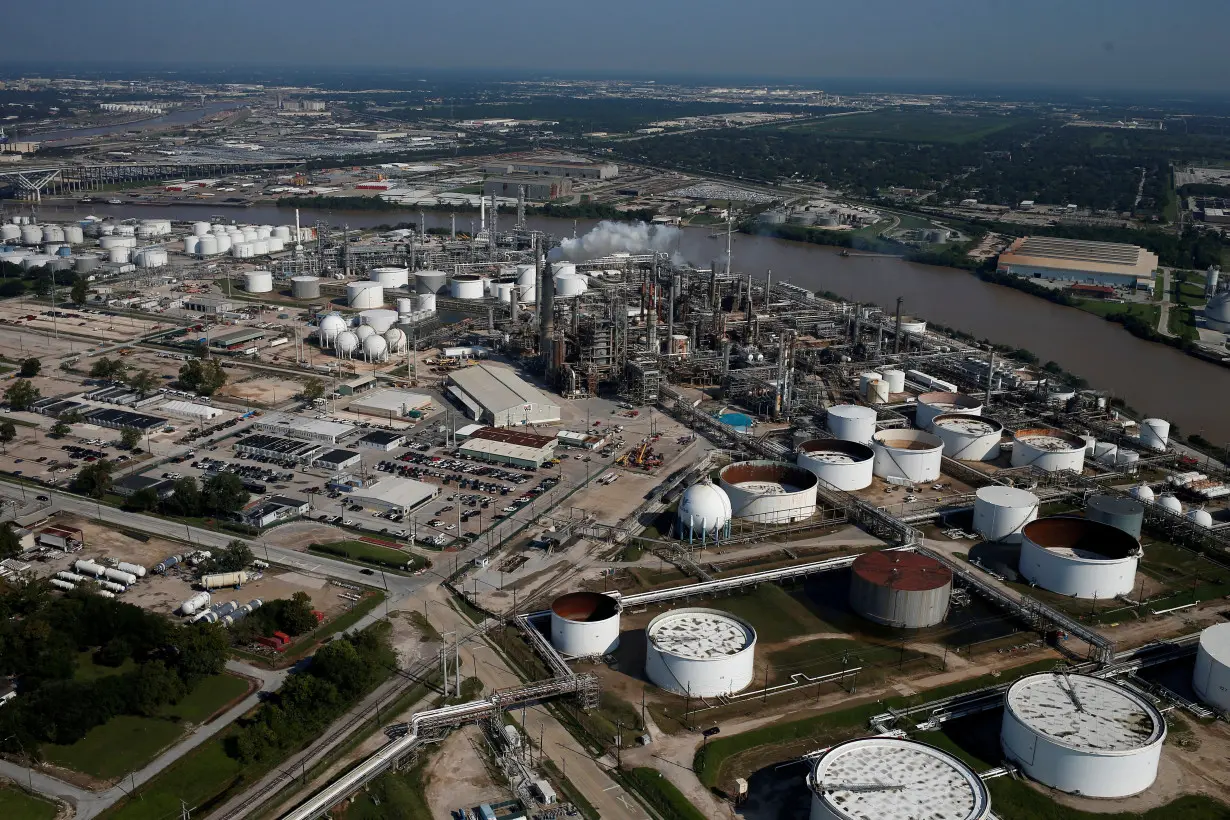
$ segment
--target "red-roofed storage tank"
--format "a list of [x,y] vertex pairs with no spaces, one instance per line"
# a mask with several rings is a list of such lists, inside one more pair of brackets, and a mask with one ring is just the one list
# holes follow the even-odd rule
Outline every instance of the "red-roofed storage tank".
[[942,622],[947,614],[953,579],[951,570],[931,557],[913,552],[884,550],[861,555],[853,562],[850,595],[851,606],[857,613],[874,622],[891,626],[915,629],[933,626]]

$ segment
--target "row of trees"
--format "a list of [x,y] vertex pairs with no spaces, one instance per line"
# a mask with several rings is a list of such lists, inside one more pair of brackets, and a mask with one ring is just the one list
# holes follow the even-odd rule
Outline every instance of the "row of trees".
[[[184,517],[219,516],[228,516],[241,510],[249,501],[250,493],[244,486],[240,477],[232,473],[219,473],[200,483],[194,476],[184,476],[174,481],[172,494],[167,499],[160,499],[154,490],[147,488],[134,493],[125,503],[125,509],[133,511],[157,511],[164,514]],[[74,484],[74,490],[95,497],[103,497],[92,492],[96,486],[83,487],[79,491]]]
[[143,397],[151,393],[158,388],[160,380],[157,375],[146,369],[131,370],[127,363],[120,359],[110,359],[106,357],[101,357],[92,364],[89,374],[92,378],[107,380],[124,384]]

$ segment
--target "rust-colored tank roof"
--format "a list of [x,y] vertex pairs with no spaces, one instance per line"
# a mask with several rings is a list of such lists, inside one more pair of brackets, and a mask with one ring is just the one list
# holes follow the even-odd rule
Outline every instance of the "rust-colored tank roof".
[[614,599],[604,594],[584,591],[564,595],[554,600],[551,608],[556,615],[569,621],[582,622],[592,622],[604,620],[618,613],[619,607]]
[[937,589],[952,582],[952,571],[935,559],[914,552],[894,551],[878,551],[863,554],[853,562],[853,571],[858,577],[870,583],[896,590],[911,591],[923,591]]

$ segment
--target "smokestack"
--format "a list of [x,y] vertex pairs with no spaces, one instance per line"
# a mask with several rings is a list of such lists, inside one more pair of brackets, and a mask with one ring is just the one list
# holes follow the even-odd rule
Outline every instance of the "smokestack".
[[671,353],[671,347],[675,333],[675,303],[678,280],[673,271],[670,275],[668,301],[667,329],[668,341],[667,353]]
[[546,372],[551,373],[553,358],[554,326],[554,305],[555,291],[551,264],[548,260],[541,268],[542,273],[539,283],[539,287],[542,294],[540,316],[540,332],[539,349],[543,359]]

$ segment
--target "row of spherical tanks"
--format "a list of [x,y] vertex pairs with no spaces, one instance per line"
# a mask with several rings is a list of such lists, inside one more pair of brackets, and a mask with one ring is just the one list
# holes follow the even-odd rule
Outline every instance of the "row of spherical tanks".
[[386,361],[390,355],[406,353],[407,347],[407,338],[403,329],[393,326],[398,317],[397,311],[375,309],[360,312],[357,324],[353,325],[339,313],[331,313],[322,318],[318,330],[318,341],[322,349],[331,349],[340,357],[350,358],[358,355],[371,362]]

